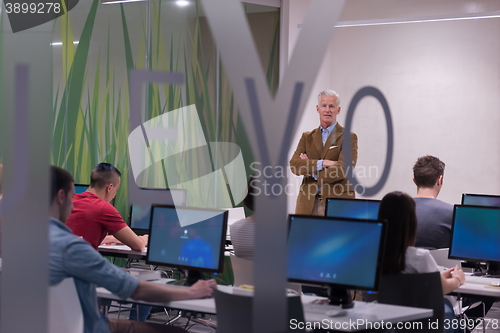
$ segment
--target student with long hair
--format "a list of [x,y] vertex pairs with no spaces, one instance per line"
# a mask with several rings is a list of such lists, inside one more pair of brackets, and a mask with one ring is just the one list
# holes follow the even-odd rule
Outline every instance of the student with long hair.
[[[387,239],[382,268],[382,275],[404,273],[410,274],[435,272],[439,270],[437,265],[429,250],[415,247],[415,241],[417,226],[417,220],[415,210],[415,202],[408,194],[396,191],[387,194],[382,200],[380,205],[378,219],[388,221],[387,234]],[[448,294],[462,285],[466,279],[463,270],[456,266],[441,273],[441,277],[443,294]],[[449,300],[445,299],[445,319],[454,319],[453,309]]]

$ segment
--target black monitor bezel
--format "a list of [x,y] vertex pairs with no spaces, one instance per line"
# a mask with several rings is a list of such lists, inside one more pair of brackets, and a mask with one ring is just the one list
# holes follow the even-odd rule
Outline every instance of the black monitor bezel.
[[485,259],[481,259],[465,257],[457,256],[452,255],[453,239],[454,232],[455,228],[455,219],[456,215],[457,207],[474,208],[482,209],[489,210],[487,209],[496,210],[500,210],[500,207],[483,206],[473,205],[461,205],[455,204],[453,208],[453,215],[451,231],[450,246],[449,245],[448,257],[449,259],[462,260],[472,262],[500,262],[500,261]]
[[[164,205],[154,204],[151,208],[149,231],[150,236],[148,239],[148,245],[146,257],[146,263],[149,264],[175,268],[195,271],[213,273],[222,273],[224,266],[225,248],[227,227],[228,223],[228,210],[206,208],[192,207],[186,206]],[[223,220],[223,227],[221,239],[221,243],[219,245],[219,250],[220,248],[218,267],[215,269],[196,267],[184,265],[169,263],[158,262],[149,260],[149,256],[151,236],[151,229],[153,217],[153,211],[155,207],[162,208],[187,209],[220,212],[224,215]]]
[[[133,228],[132,225],[132,212],[134,204],[131,204],[129,210],[128,219],[127,221],[129,226],[136,234],[141,235],[149,234],[149,228]],[[140,190],[155,191],[171,191],[173,190],[183,192],[185,193],[183,205],[179,205],[181,206],[185,206],[187,199],[187,190],[185,189],[181,189],[173,188],[175,189],[167,188],[155,188],[141,187]]]
[[[381,200],[367,199],[346,198],[345,198],[330,197],[326,198],[325,207],[325,217],[336,217],[334,216],[328,216],[328,203],[331,201],[337,200],[344,201],[349,201],[368,202],[378,202],[380,205]],[[376,219],[372,221],[376,221],[378,219]]]
[[464,201],[466,196],[473,197],[486,197],[486,198],[490,197],[494,197],[499,199],[500,201],[500,195],[483,194],[467,193],[463,193],[462,196],[461,205],[473,206],[484,207],[500,207],[500,206],[487,206],[475,205],[465,204]]
[[[377,260],[377,265],[374,286],[373,288],[369,287],[359,286],[345,284],[329,283],[322,281],[314,281],[291,278],[287,278],[289,282],[295,282],[303,284],[324,287],[330,287],[346,289],[353,289],[374,291],[378,291],[381,273],[382,273],[382,265],[386,242],[386,238],[387,222],[384,220],[376,220],[360,219],[344,218],[320,216],[303,215],[295,214],[290,214],[288,220],[288,238],[291,227],[291,222],[293,217],[323,220],[330,220],[332,219],[349,222],[361,222],[374,224],[378,223],[382,224],[381,238],[379,248],[379,254]],[[287,259],[288,257],[288,249],[287,251]],[[288,267],[287,269],[287,276],[288,274]]]

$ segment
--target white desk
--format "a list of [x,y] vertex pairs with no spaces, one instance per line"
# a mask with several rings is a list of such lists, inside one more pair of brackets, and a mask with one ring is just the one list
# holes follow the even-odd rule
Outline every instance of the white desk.
[[[154,302],[137,301],[130,298],[126,300],[132,303],[146,304],[156,306],[189,311],[200,312],[210,314],[216,314],[215,302],[213,298],[200,299],[192,300],[188,300],[165,302],[158,303]],[[113,300],[117,301],[121,299],[104,288],[98,286],[97,291],[97,297],[100,298]],[[167,281],[172,281],[172,279],[159,279],[161,280],[151,281],[154,283],[166,284]],[[231,286],[219,286],[221,290],[228,292],[229,290],[233,290]],[[171,287],[182,288],[187,288],[182,286],[173,286]]]
[[[393,324],[392,328],[395,328],[398,322],[408,322],[432,317],[433,313],[433,309],[426,309],[377,303],[370,303],[354,301],[354,308],[346,310],[348,314],[338,317],[331,317],[321,314],[304,311],[304,315],[306,322],[315,323],[323,323],[327,322],[329,326],[332,330],[351,332],[359,331],[367,329],[379,329],[380,327],[375,325],[385,322],[385,328],[391,328],[387,326],[387,322]],[[308,303],[318,297],[304,296],[301,297],[303,303]]]
[[[137,251],[133,251],[129,246],[125,245],[100,245],[97,250],[104,256],[110,256],[119,257],[137,260],[146,260],[147,254],[147,249],[141,252]],[[225,256],[229,256],[229,250],[233,250],[232,246],[226,246]]]
[[[433,314],[433,310],[391,305],[360,302],[355,301],[355,305],[353,309],[347,310],[347,315],[339,317],[329,317],[323,314],[306,312],[304,314],[306,322],[314,323],[315,322],[321,323],[327,320],[336,330],[348,332],[359,331],[368,328],[369,323],[379,323],[383,321],[392,323],[410,321],[430,318]],[[127,301],[182,310],[206,313],[209,314],[216,314],[215,301],[212,297],[207,299],[176,301],[160,303],[137,301],[129,299]],[[119,300],[119,298],[112,294],[107,290],[103,288],[97,288],[97,296],[104,299]],[[317,297],[302,295],[302,303],[309,303],[318,298]],[[233,287],[229,286],[218,286],[219,290],[226,292],[232,293]],[[166,283],[167,279],[162,279],[154,282],[161,283]],[[350,324],[354,321],[355,325]]]
[[452,293],[457,294],[464,294],[482,296],[487,296],[496,298],[500,299],[500,287],[491,287],[487,285],[482,284],[470,283],[466,282]]
[[145,251],[140,252],[131,250],[130,246],[124,245],[99,245],[98,250],[102,255],[109,256],[121,257],[131,259],[142,260],[146,259],[147,252]]

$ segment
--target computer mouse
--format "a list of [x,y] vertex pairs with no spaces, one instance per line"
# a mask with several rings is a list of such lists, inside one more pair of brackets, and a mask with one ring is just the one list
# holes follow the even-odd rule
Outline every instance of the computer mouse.
[[330,310],[326,312],[326,315],[332,317],[339,317],[344,316],[348,314],[347,310],[340,309],[338,310]]

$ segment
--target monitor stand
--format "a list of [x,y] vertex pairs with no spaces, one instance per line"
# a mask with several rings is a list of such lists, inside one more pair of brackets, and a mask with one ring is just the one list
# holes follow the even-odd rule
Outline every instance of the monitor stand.
[[332,305],[339,305],[344,309],[348,309],[354,307],[354,304],[351,296],[349,290],[332,286],[331,284],[328,288],[329,300],[329,304]]
[[485,269],[478,263],[475,268],[475,272],[471,275],[476,276],[482,276],[492,278],[499,278],[500,276],[500,262],[487,262],[486,265],[486,269]]
[[170,282],[170,284],[184,286],[191,286],[199,280],[203,280],[203,276],[200,271],[190,270],[185,270],[185,278],[183,279],[177,280]]
[[500,274],[500,262],[488,262],[487,265],[487,276],[495,278],[498,278]]

